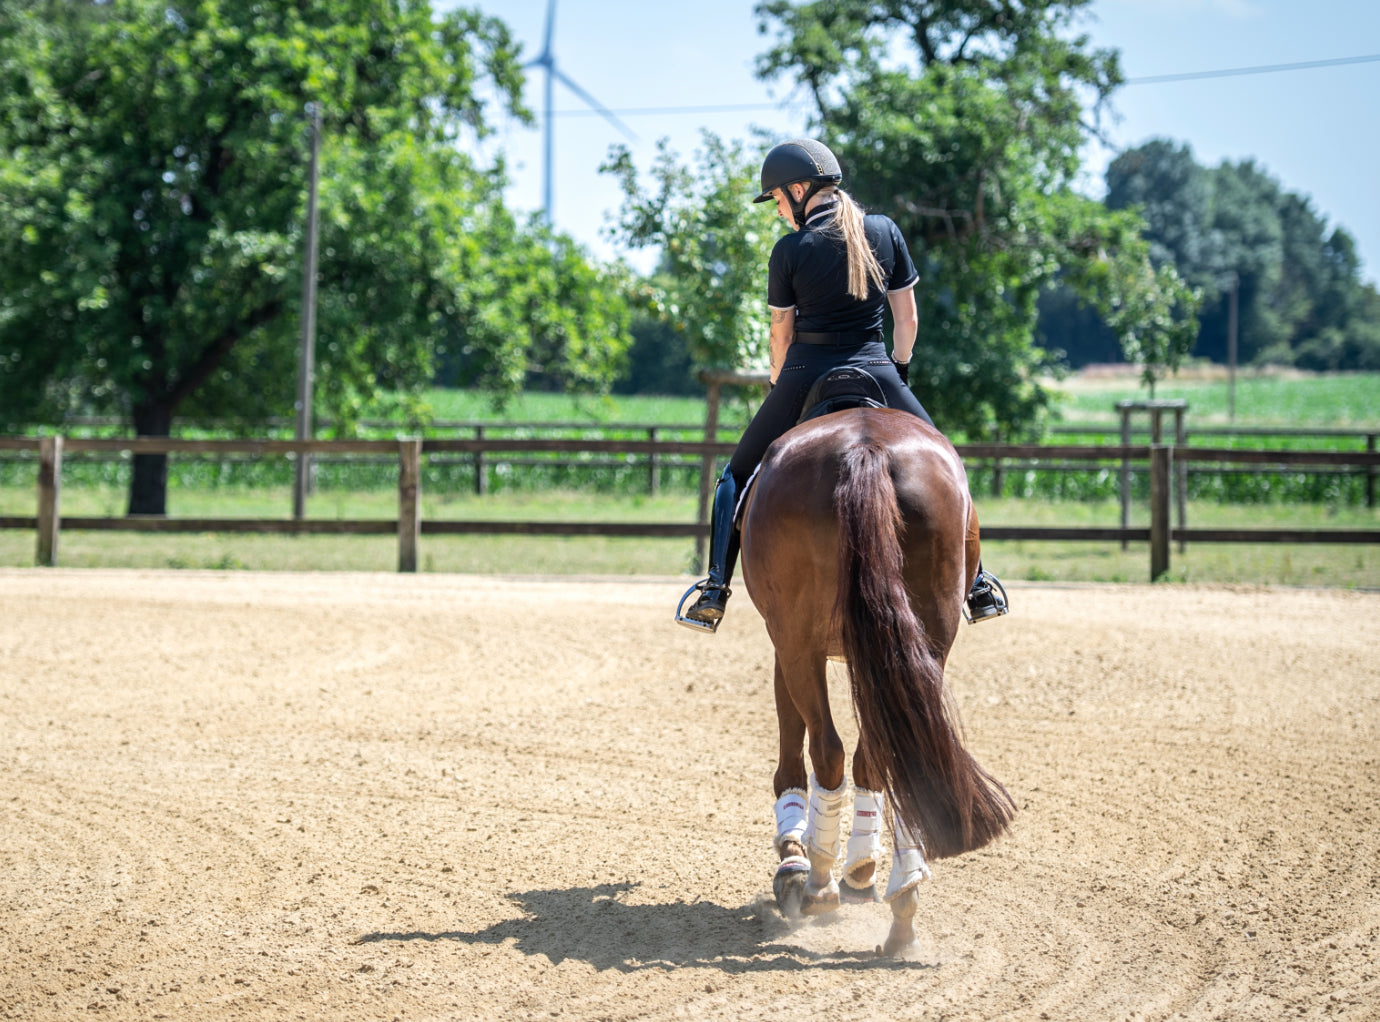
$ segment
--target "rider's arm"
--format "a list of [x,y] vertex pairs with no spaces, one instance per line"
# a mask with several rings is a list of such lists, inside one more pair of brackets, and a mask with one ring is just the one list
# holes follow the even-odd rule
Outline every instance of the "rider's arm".
[[918,312],[913,287],[908,287],[903,290],[888,293],[888,301],[894,318],[893,347],[892,357],[898,362],[905,363],[910,360],[918,328]]
[[[786,358],[786,353],[794,339],[796,312],[795,308],[783,309],[769,307],[771,319],[770,332],[770,372],[771,382],[775,385]],[[912,342],[915,333],[912,329]]]

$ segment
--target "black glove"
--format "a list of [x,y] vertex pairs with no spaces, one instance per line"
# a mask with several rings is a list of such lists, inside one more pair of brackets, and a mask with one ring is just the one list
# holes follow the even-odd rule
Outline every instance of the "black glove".
[[900,378],[903,385],[909,386],[909,362],[900,362],[892,358],[893,364]]

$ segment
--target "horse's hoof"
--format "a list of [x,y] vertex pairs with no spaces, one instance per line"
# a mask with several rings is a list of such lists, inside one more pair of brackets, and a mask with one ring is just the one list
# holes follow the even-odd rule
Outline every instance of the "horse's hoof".
[[876,887],[877,868],[875,860],[863,860],[845,868],[843,878],[845,887],[851,887],[856,890],[865,890]]
[[805,916],[817,916],[824,915],[837,911],[840,906],[840,894],[839,885],[831,878],[827,886],[816,890],[811,888],[807,885],[801,911]]
[[801,857],[793,856],[782,861],[773,879],[773,892],[779,909],[788,919],[797,919],[801,917],[806,899],[806,891],[809,872],[808,862]]
[[912,886],[893,897],[891,902],[893,917],[891,929],[883,950],[885,955],[894,956],[908,948],[916,942],[914,919],[918,909],[919,901],[918,889]]
[[915,945],[917,941],[912,923],[908,920],[903,923],[898,920],[893,922],[891,931],[882,949],[884,955],[893,957],[898,955]]
[[881,900],[875,884],[862,888],[854,887],[846,882],[840,886],[841,901],[846,904],[871,904]]

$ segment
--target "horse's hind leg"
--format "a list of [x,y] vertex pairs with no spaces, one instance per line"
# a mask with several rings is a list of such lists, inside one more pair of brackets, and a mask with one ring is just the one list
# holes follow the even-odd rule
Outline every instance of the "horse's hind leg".
[[882,849],[881,837],[885,795],[881,789],[882,779],[869,765],[864,742],[860,739],[854,757],[854,798],[850,833],[847,842],[841,895],[844,902],[863,903],[877,901],[876,878],[881,861]]
[[891,906],[893,915],[892,925],[885,947],[886,954],[895,954],[915,942],[914,917],[918,907],[918,890],[920,883],[929,878],[930,874],[924,859],[921,841],[914,835],[895,813],[893,836],[894,843],[893,858],[885,899]]
[[914,919],[918,909],[919,900],[918,889],[912,886],[892,901],[893,920],[888,937],[883,947],[883,952],[888,955],[894,955],[907,949],[916,942]]
[[821,786],[816,775],[812,775],[808,820],[805,841],[810,867],[810,876],[802,911],[808,915],[825,914],[836,910],[840,903],[840,890],[832,871],[841,851],[841,814],[847,794],[847,783],[841,780],[835,789],[826,789]]
[[775,666],[775,694],[780,736],[780,751],[774,786],[777,797],[774,809],[776,828],[774,845],[780,861],[773,882],[773,889],[779,909],[790,918],[801,916],[808,881],[809,863],[804,854],[803,836],[805,832],[808,794],[803,752],[806,726],[789,693],[778,656]]
[[[840,816],[847,785],[843,778],[843,749],[828,710],[824,657],[799,656],[784,666],[778,653],[775,674],[776,697],[781,744],[779,762],[775,780],[777,833],[775,843],[780,862],[773,886],[779,905],[787,915],[826,913],[839,907],[838,887],[831,870],[839,854]],[[807,733],[815,772],[810,778],[810,791],[805,788],[805,771],[802,750]],[[826,789],[818,778],[821,773],[835,785]],[[801,812],[808,797],[808,817]]]
[[[855,791],[853,824],[848,843],[844,871],[843,897],[845,901],[866,901],[877,899],[875,882],[880,863],[884,794],[880,789],[884,780],[872,767],[864,741],[860,739],[854,758]],[[891,872],[884,900],[891,905],[893,916],[891,929],[885,945],[885,953],[895,954],[915,942],[914,918],[919,904],[918,890],[920,883],[930,875],[923,856],[922,844],[899,819],[893,809],[893,855]]]

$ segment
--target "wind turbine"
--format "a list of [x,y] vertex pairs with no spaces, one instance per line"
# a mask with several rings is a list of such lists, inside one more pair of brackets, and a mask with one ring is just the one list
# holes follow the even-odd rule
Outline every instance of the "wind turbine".
[[544,92],[544,110],[543,189],[544,213],[548,226],[553,222],[553,186],[552,175],[553,153],[553,95],[554,83],[557,79],[588,105],[599,113],[632,142],[638,138],[621,120],[558,68],[552,47],[556,0],[549,0],[542,53],[526,64],[525,68],[540,67],[545,71]]

